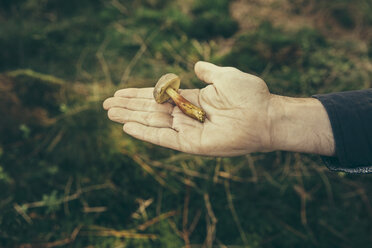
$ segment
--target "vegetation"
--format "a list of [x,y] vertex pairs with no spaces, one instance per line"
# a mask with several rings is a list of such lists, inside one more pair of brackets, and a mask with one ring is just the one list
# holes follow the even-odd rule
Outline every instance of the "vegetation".
[[[94,1],[4,0],[0,4],[0,74],[0,247],[367,247],[372,241],[372,183],[370,175],[351,175],[329,172],[318,156],[280,152],[225,158],[198,157],[176,152],[133,139],[122,132],[121,126],[110,122],[101,106],[104,99],[120,88],[152,86],[163,73],[172,72],[179,74],[187,87],[204,87],[194,76],[193,66],[196,61],[205,60],[234,67],[263,77],[273,93],[295,96],[309,96],[313,94],[372,87],[372,69],[371,3],[367,0],[340,0],[336,1],[300,0],[267,1],[266,5],[260,2],[219,0],[211,1],[129,0]],[[245,19],[233,14],[258,7],[269,11],[252,13],[253,22],[247,24]],[[297,23],[290,18],[306,18]]]

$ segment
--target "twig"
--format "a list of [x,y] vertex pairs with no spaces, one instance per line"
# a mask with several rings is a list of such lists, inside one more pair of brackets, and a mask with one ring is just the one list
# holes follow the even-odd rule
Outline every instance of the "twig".
[[153,200],[153,198],[150,198],[146,200],[139,198],[137,198],[136,201],[139,205],[138,209],[132,214],[132,217],[137,218],[141,216],[141,214],[143,218],[147,219],[147,215],[146,208],[150,206],[152,204]]
[[127,8],[123,5],[117,0],[112,0],[110,3],[123,14],[128,14],[128,12]]
[[251,181],[255,183],[257,183],[258,179],[257,173],[255,168],[254,161],[251,155],[246,155],[247,161],[248,161],[248,165],[252,173]]
[[212,221],[212,223],[217,223],[217,218],[216,218],[214,213],[210,202],[209,195],[210,194],[206,193],[202,196],[204,197],[204,201],[206,206],[207,212]]
[[[188,154],[184,153],[180,153],[180,154],[173,155],[170,157],[162,160],[161,162],[168,164],[174,164],[176,162],[190,160],[196,160],[194,159],[198,158],[193,155]],[[215,159],[212,157],[203,157],[202,162],[205,161],[210,161]]]
[[160,177],[151,167],[151,166],[144,162],[144,160],[137,155],[135,154],[131,156],[134,161],[139,165],[141,166],[143,170],[144,170],[152,176],[153,176],[156,181],[163,186],[166,187],[167,184],[166,183],[163,178]]
[[131,72],[133,68],[141,57],[147,49],[147,46],[143,40],[139,49],[135,55],[126,67],[121,79],[120,83],[123,87],[124,84],[126,84],[130,77]]
[[182,169],[178,167],[170,165],[165,165],[157,161],[153,161],[152,164],[155,168],[156,167],[171,171],[178,173],[183,173],[188,176],[192,177],[196,177],[205,179],[209,179],[209,176],[205,174],[199,173],[201,172],[196,171],[186,168],[182,168]]
[[73,231],[70,236],[64,239],[58,240],[51,242],[40,244],[23,244],[18,247],[21,248],[28,248],[35,247],[46,248],[50,248],[67,245],[68,244],[73,242],[76,238],[80,231],[82,227],[82,225],[78,225]]
[[228,172],[224,171],[220,171],[218,174],[219,176],[223,178],[233,180],[231,181],[242,182],[254,182],[254,179],[250,178],[243,178],[236,176],[235,176]]
[[163,189],[160,187],[159,186],[158,192],[157,203],[156,207],[156,211],[157,215],[160,215],[162,202],[163,193]]
[[209,198],[209,194],[205,193],[204,196],[204,200],[207,211],[209,218],[212,221],[207,221],[207,236],[205,242],[206,246],[210,248],[212,248],[215,237],[215,235],[217,220],[213,211],[212,208]]
[[92,75],[82,68],[83,64],[83,63],[88,52],[88,47],[85,47],[82,51],[78,59],[76,66],[77,75],[81,75],[90,80],[94,80],[93,79]]
[[17,212],[18,213],[24,218],[26,222],[30,224],[32,223],[32,219],[28,216],[23,208],[16,203],[12,206],[14,206],[14,208]]
[[[364,188],[358,183],[354,181],[350,180],[348,180],[344,178],[343,181],[347,184],[355,188],[356,189],[355,193],[360,196],[361,199],[364,203],[368,213],[370,217],[371,219],[372,217],[372,208],[371,204],[369,200],[370,199],[367,195]],[[350,196],[343,196],[346,197],[352,197],[352,195],[348,195]]]
[[[87,187],[82,189],[78,189],[77,192],[71,195],[66,196],[63,198],[53,203],[53,205],[57,205],[66,202],[71,201],[76,199],[81,195],[83,194],[91,191],[103,189],[111,187],[111,185],[107,183],[103,184],[97,185],[95,185]],[[43,207],[47,205],[48,204],[44,201],[38,201],[34,202],[21,204],[21,208],[26,209],[41,207]],[[20,205],[16,204],[14,204],[18,206]]]
[[194,62],[187,59],[187,56],[183,56],[179,54],[179,50],[178,52],[168,41],[165,41],[163,45],[173,57],[178,64],[181,65],[182,65],[183,62],[186,66],[186,67],[190,69],[193,68],[194,64]]
[[200,219],[200,218],[202,211],[199,209],[193,219],[193,220],[190,225],[188,229],[190,235],[192,234],[196,227]]
[[184,200],[183,214],[182,223],[182,231],[178,230],[177,226],[176,225],[172,220],[168,220],[168,222],[177,235],[184,240],[185,246],[183,247],[187,248],[191,248],[190,239],[190,237],[196,226],[199,221],[201,214],[201,213],[200,209],[194,217],[192,222],[190,226],[188,228],[188,219],[189,209],[190,193],[190,189],[187,185],[186,192],[186,194]]
[[314,165],[313,168],[317,171],[325,186],[328,197],[328,199],[329,203],[333,205],[334,203],[332,189],[330,181],[329,182],[328,178],[324,172],[325,168],[320,169],[320,167],[316,165]]
[[143,231],[149,227],[150,226],[154,225],[156,223],[173,216],[177,215],[177,211],[173,210],[166,213],[164,213],[142,224],[137,227],[138,230]]
[[76,238],[81,229],[82,225],[80,225],[74,229],[70,236],[70,237],[65,239],[52,242],[45,245],[46,248],[50,248],[58,246],[62,246],[63,245],[68,244],[74,241]]
[[111,76],[108,65],[104,57],[103,53],[107,45],[110,40],[109,38],[105,38],[101,45],[100,46],[96,53],[96,57],[98,58],[99,62],[100,63],[105,76],[107,83],[108,81],[111,86],[113,84]]
[[105,212],[107,209],[107,207],[103,206],[98,207],[94,207],[84,206],[83,212],[86,213],[98,213]]
[[[65,197],[69,195],[70,193],[71,186],[73,181],[72,177],[70,176],[65,187],[65,193],[64,191]],[[64,210],[66,215],[69,215],[68,201],[65,201],[64,204]]]
[[239,218],[235,209],[233,202],[232,195],[231,196],[229,181],[227,180],[226,179],[224,183],[225,185],[225,190],[228,202],[228,205],[239,232],[244,244],[247,246],[248,245],[248,241],[243,229],[240,223]]
[[218,183],[218,175],[220,171],[221,163],[221,158],[217,158],[216,160],[216,164],[214,174],[213,181],[215,184]]
[[179,230],[178,229],[175,223],[175,222],[170,219],[168,219],[168,222],[170,226],[180,238],[183,238],[183,235],[181,231]]
[[271,174],[265,171],[262,172],[263,175],[270,184],[280,189],[281,191],[283,187],[283,185],[276,181],[275,182],[274,178],[270,175]]
[[319,220],[319,224],[323,226],[331,233],[337,237],[343,240],[344,241],[349,242],[349,240],[344,236],[346,235],[344,235],[335,229],[331,226],[328,225],[325,220]]
[[270,72],[271,69],[273,65],[270,61],[265,67],[263,71],[261,72],[260,76],[261,78],[265,78]]
[[188,209],[190,197],[190,187],[186,186],[186,194],[184,200],[183,216],[182,229],[183,238],[185,243],[185,247],[187,248],[191,248],[190,247],[189,233],[187,229],[188,219]]
[[303,239],[303,240],[307,240],[308,239],[306,235],[299,231],[282,221],[278,219],[276,220],[286,229],[297,236]]
[[136,36],[139,41],[140,41],[141,45],[139,49],[135,55],[126,67],[121,79],[120,84],[125,84],[129,80],[132,70],[147,49],[147,47],[146,43],[147,43],[151,42],[153,38],[157,35],[159,31],[163,29],[164,27],[162,26],[156,31],[150,34],[150,35],[145,42],[140,36]]
[[[156,161],[152,161],[151,164],[155,167],[161,168],[178,173],[182,173],[191,177],[196,177],[209,180],[211,176],[183,167],[182,169],[178,167],[170,165],[164,165],[163,163]],[[242,178],[237,176],[231,175],[231,173],[223,171],[219,171],[218,169],[218,165],[217,163],[213,180],[215,183],[219,183],[218,178],[219,177],[229,179],[233,181],[240,182],[253,182],[257,179],[251,178]]]
[[83,206],[83,212],[86,213],[98,213],[105,212],[107,209],[107,207],[103,206],[93,207],[89,207],[88,203],[84,200],[82,200]]
[[307,224],[306,209],[306,201],[311,198],[310,194],[306,192],[304,188],[298,185],[294,185],[293,187],[296,193],[300,196],[301,202],[301,221],[304,226],[308,225]]
[[61,129],[58,133],[53,139],[50,143],[47,149],[48,152],[51,152],[54,148],[61,140],[63,136],[64,132],[64,129]]
[[179,175],[176,174],[174,177],[179,179],[179,183],[180,182],[189,187],[193,187],[196,192],[200,193],[202,192],[200,188],[198,187],[196,183],[189,178],[183,177]]
[[[220,248],[229,248],[229,247],[228,247],[222,243],[218,238],[217,241],[217,242]],[[230,248],[233,248],[231,247],[231,245]]]
[[157,235],[153,234],[145,234],[137,233],[132,230],[116,230],[103,227],[100,227],[92,226],[90,231],[81,232],[82,236],[83,235],[106,236],[106,237],[111,236],[119,238],[125,238],[144,239],[157,239],[158,237]]

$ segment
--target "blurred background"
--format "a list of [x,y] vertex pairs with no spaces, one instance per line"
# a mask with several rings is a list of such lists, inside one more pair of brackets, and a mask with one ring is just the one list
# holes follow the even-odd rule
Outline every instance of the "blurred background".
[[194,75],[193,66],[196,61],[204,60],[226,66],[232,66],[264,78],[272,93],[290,96],[308,97],[314,94],[368,88],[372,87],[372,0],[202,0],[79,0],[1,0],[0,8],[0,247],[264,247],[370,247],[372,240],[372,175],[351,175],[329,172],[318,156],[281,152],[226,158],[199,157],[176,152],[133,139],[122,132],[122,126],[109,121],[101,106],[104,99],[123,87],[151,87],[163,73],[172,72],[180,75],[185,88],[200,88],[205,86]]

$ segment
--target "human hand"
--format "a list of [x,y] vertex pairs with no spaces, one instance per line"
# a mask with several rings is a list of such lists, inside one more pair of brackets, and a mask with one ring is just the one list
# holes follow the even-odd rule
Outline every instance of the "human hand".
[[144,88],[140,89],[130,88],[117,91],[113,97],[107,99],[104,103],[104,108],[108,111],[108,115],[111,120],[124,124],[124,131],[136,138],[162,146],[189,153],[216,156],[234,156],[253,152],[270,150],[270,121],[268,117],[269,111],[270,93],[264,81],[258,77],[242,72],[235,68],[229,67],[221,67],[205,62],[198,62],[195,66],[195,72],[199,79],[210,85],[202,89],[180,90],[181,95],[192,103],[203,108],[207,114],[207,118],[203,124],[183,114],[179,108],[169,103],[157,104],[153,98],[153,88]]
[[313,98],[294,98],[275,95],[270,93],[266,84],[261,78],[245,73],[233,67],[221,67],[205,62],[198,62],[195,66],[195,73],[199,79],[209,84],[204,89],[181,90],[180,94],[192,103],[200,107],[206,111],[207,117],[203,124],[183,114],[179,108],[169,103],[160,104],[156,103],[153,97],[153,88],[131,88],[118,90],[113,97],[107,99],[103,104],[111,120],[124,124],[123,128],[126,133],[136,138],[162,146],[188,153],[213,156],[232,156],[241,155],[253,152],[262,152],[280,150],[311,153],[332,156],[335,151],[333,134],[327,112],[319,101]]

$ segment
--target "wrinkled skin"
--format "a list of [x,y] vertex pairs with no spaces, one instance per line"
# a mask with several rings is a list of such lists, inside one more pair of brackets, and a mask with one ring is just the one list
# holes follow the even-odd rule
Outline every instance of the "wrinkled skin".
[[229,67],[221,67],[205,62],[198,62],[195,66],[195,72],[198,78],[208,84],[204,89],[183,90],[179,92],[193,104],[201,107],[207,112],[207,118],[205,122],[201,123],[183,114],[178,107],[169,103],[157,104],[153,98],[153,88],[130,88],[118,90],[113,97],[107,99],[103,105],[108,112],[108,116],[111,120],[124,124],[123,130],[128,134],[136,138],[162,146],[188,153],[213,156],[235,156],[260,151],[267,151],[271,150],[270,120],[269,116],[271,95],[264,81],[258,77],[242,72],[235,68]]

